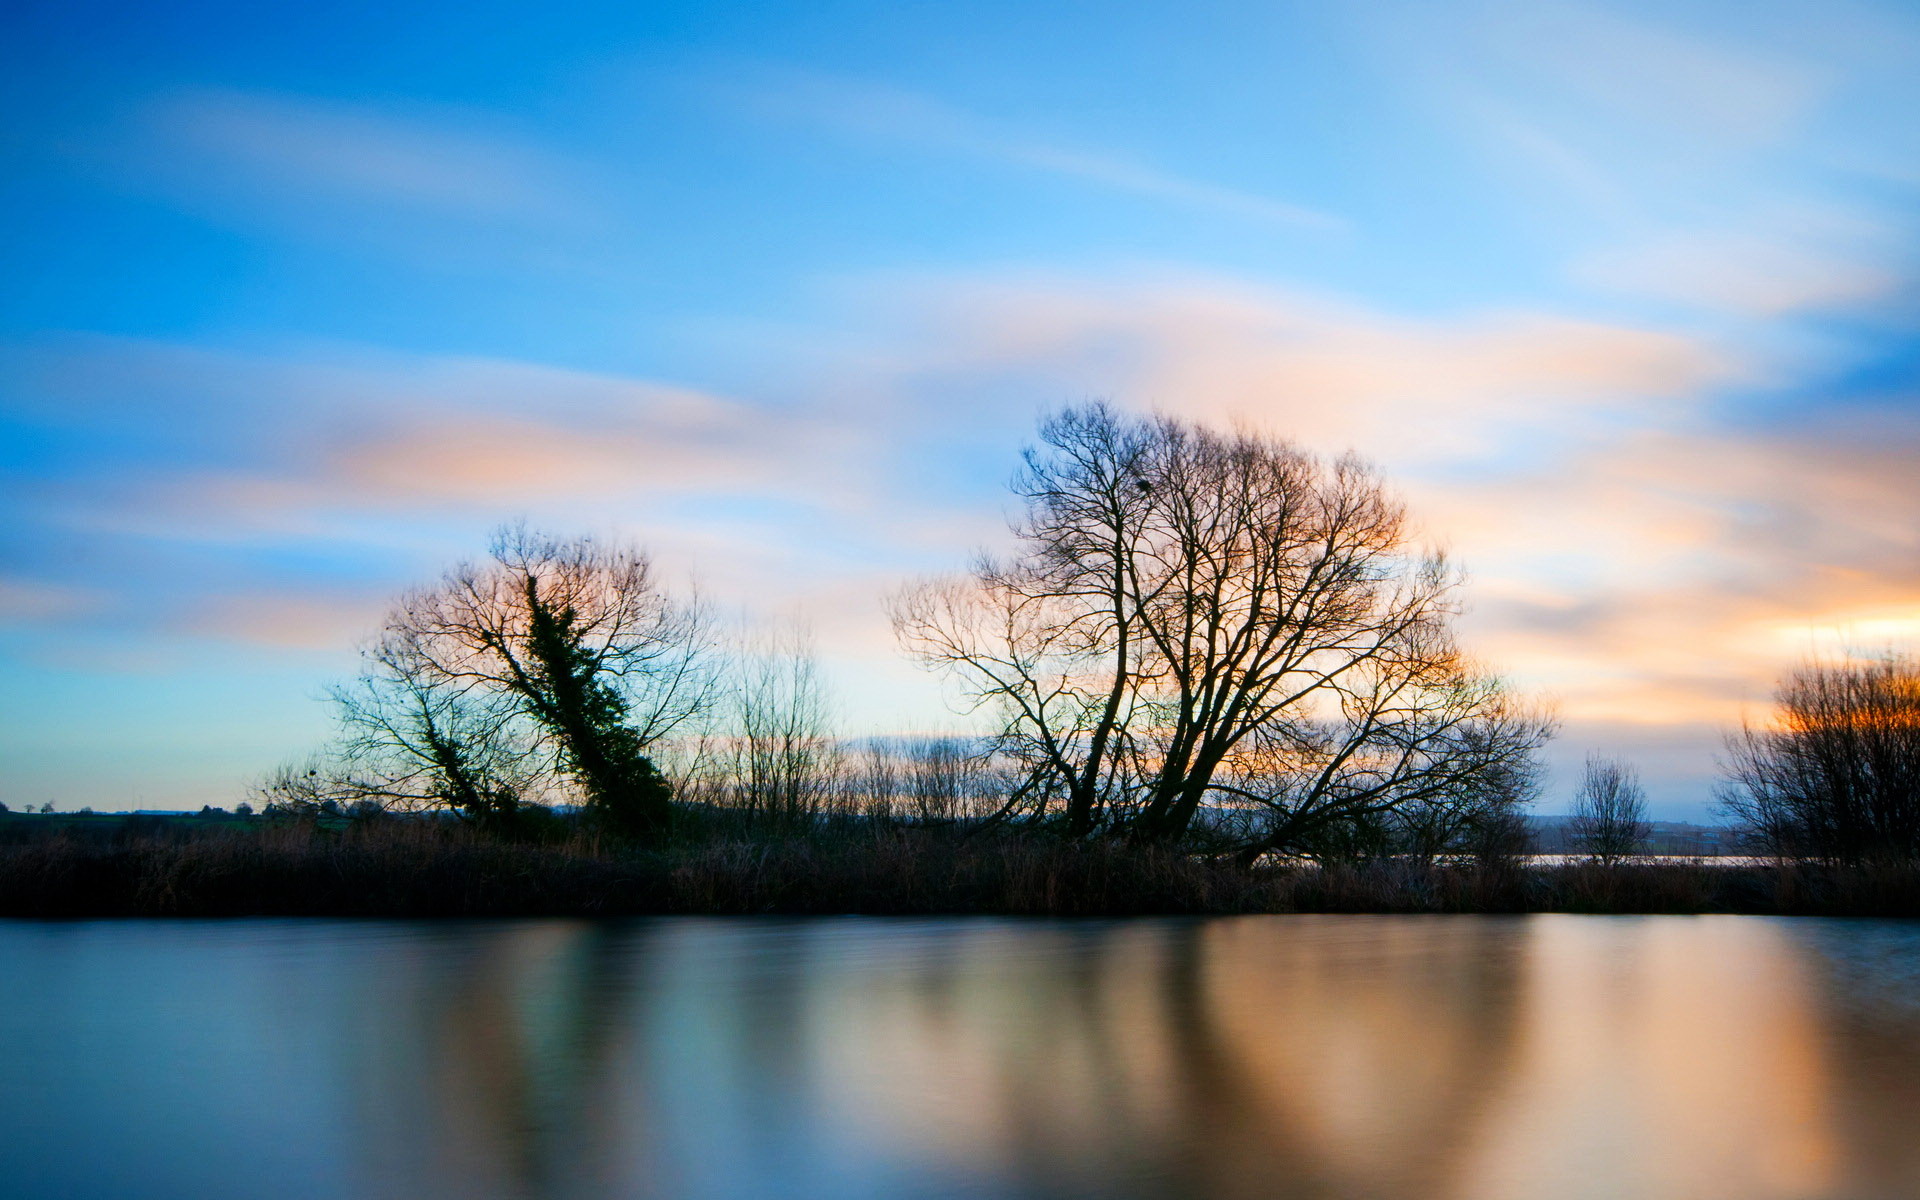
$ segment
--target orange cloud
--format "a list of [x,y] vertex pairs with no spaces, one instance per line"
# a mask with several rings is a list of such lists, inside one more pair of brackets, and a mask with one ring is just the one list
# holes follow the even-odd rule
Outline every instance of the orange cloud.
[[343,654],[377,631],[390,598],[364,593],[261,590],[210,598],[178,627],[184,632],[229,641],[236,641],[278,649]]
[[933,332],[924,367],[967,373],[1030,371],[1072,394],[1107,394],[1212,420],[1250,419],[1322,448],[1355,446],[1390,462],[1428,462],[1490,451],[1521,433],[1548,431],[1562,435],[1593,418],[1616,419],[1623,411],[1654,420],[1746,375],[1746,367],[1711,344],[1658,330],[1523,311],[1495,312],[1436,322],[1398,318],[1333,301],[1204,280],[1178,279],[1116,287],[1083,281],[1010,279],[941,288],[939,298],[926,298]]

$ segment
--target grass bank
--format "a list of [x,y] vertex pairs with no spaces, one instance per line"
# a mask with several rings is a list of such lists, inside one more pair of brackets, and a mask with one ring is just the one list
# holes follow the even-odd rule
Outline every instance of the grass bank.
[[805,837],[747,838],[719,831],[658,851],[638,852],[578,834],[538,843],[506,842],[448,822],[392,820],[350,824],[171,818],[12,818],[0,823],[0,917],[309,915],[341,916],[601,915],[669,913],[1137,915],[1320,912],[1379,913],[1554,912],[1920,916],[1920,869],[1634,864],[1609,867],[1581,864],[1489,870],[1401,863],[1315,868],[1236,868],[1152,848],[922,829],[858,829]]

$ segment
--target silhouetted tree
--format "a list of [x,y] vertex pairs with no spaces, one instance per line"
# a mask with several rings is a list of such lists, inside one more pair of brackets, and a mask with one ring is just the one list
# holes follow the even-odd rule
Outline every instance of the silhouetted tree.
[[832,734],[831,704],[809,640],[802,630],[792,630],[741,639],[724,682],[724,696],[717,708],[719,731],[708,757],[718,775],[713,799],[776,827],[794,830],[809,828],[833,803],[840,784],[842,748]]
[[1537,787],[1532,778],[1527,778],[1496,801],[1483,807],[1474,821],[1464,829],[1459,847],[1474,865],[1483,869],[1511,871],[1517,869],[1535,849],[1534,831],[1527,814]]
[[1538,790],[1538,769],[1530,757],[1469,770],[1452,786],[1425,789],[1386,809],[1327,821],[1293,844],[1292,850],[1318,859],[1387,858],[1478,863],[1482,865],[1510,865],[1531,850],[1531,831],[1525,815]]
[[1851,863],[1872,860],[1912,860],[1920,856],[1920,663],[1911,655],[1891,652],[1876,658],[1806,664],[1787,676],[1775,691],[1776,713],[1769,726],[1747,726],[1730,741],[1727,783],[1720,792],[1724,809],[1773,853]]
[[973,739],[950,735],[909,737],[897,743],[896,752],[900,762],[901,814],[923,823],[938,823],[984,815],[996,799],[1006,794],[1008,781],[996,771],[991,748]]
[[338,758],[318,752],[302,760],[282,764],[253,786],[252,793],[265,815],[314,817],[331,808],[336,811],[343,800],[349,804],[362,796],[361,785],[349,778]]
[[1227,436],[1170,418],[1134,419],[1096,404],[1070,408],[1047,420],[1015,483],[1026,510],[1015,526],[1022,550],[1009,560],[981,560],[969,578],[931,582],[905,592],[894,603],[895,630],[921,661],[957,676],[976,703],[999,711],[997,750],[1025,768],[1011,799],[1036,816],[1058,815],[1076,835],[1106,824],[1147,840],[1179,839],[1191,829],[1204,803],[1257,813],[1242,838],[1246,855],[1290,849],[1324,836],[1328,828],[1476,786],[1481,777],[1519,766],[1547,736],[1550,727],[1462,657],[1448,633],[1456,578],[1440,558],[1411,545],[1402,508],[1371,470],[1352,458],[1326,462],[1278,439],[1243,431]]
[[1651,832],[1646,816],[1645,794],[1632,768],[1613,760],[1589,755],[1575,797],[1569,831],[1573,848],[1607,866],[1639,854]]
[[671,600],[657,584],[647,556],[632,548],[603,546],[589,538],[557,539],[515,525],[496,534],[490,561],[453,568],[437,587],[407,596],[389,622],[387,634],[431,686],[463,698],[504,699],[525,719],[532,742],[579,788],[587,815],[610,830],[650,840],[666,833],[671,817],[670,786],[647,753],[652,743],[707,710],[714,694],[703,611]]
[[844,813],[861,816],[882,825],[889,824],[902,814],[902,760],[893,747],[878,738],[845,749],[841,757],[838,779],[838,808]]
[[400,811],[448,809],[478,824],[500,830],[512,827],[524,794],[537,787],[532,740],[521,730],[521,710],[504,694],[462,687],[448,680],[421,655],[417,638],[391,632],[366,650],[362,674],[354,684],[331,692],[345,733],[340,762],[330,765],[341,781],[328,791]]

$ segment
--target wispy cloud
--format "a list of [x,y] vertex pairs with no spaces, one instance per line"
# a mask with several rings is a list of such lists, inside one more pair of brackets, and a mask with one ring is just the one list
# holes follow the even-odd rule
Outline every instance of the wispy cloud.
[[68,623],[95,613],[102,606],[104,598],[98,591],[39,579],[0,575],[0,624]]
[[485,129],[486,123],[472,114],[388,110],[309,97],[224,90],[182,90],[155,97],[143,116],[156,145],[146,165],[198,176],[210,170],[230,180],[279,189],[306,200],[315,194],[485,217],[579,215],[578,185],[563,162],[534,146]]
[[1748,47],[1641,16],[1573,0],[1487,0],[1460,10],[1401,9],[1402,21],[1381,26],[1386,35],[1367,39],[1397,82],[1425,93],[1462,133],[1511,163],[1526,165],[1611,217],[1643,204],[1658,207],[1651,184],[1665,193],[1751,166],[1755,156],[1802,131],[1832,87],[1834,73],[1798,53]]
[[1668,432],[1637,431],[1506,478],[1421,488],[1423,507],[1448,531],[1481,582],[1474,626],[1493,653],[1564,690],[1569,716],[1654,724],[1683,719],[1727,723],[1764,694],[1774,673],[1801,655],[1852,640],[1857,644],[1920,639],[1920,533],[1904,515],[1920,509],[1920,490],[1910,466],[1920,455],[1920,423],[1882,413],[1868,433],[1823,420],[1781,431],[1699,425]]
[[106,472],[73,511],[122,512],[145,527],[177,515],[182,537],[194,530],[216,537],[239,526],[257,530],[316,511],[402,511],[419,505],[490,511],[551,503],[604,503],[646,495],[809,496],[826,503],[845,497],[833,481],[856,478],[844,468],[861,450],[838,424],[665,383],[503,359],[395,354],[342,346],[274,354],[243,354],[120,339],[90,338],[15,355],[14,366],[43,398],[47,422],[82,426],[105,421],[130,438],[162,439],[178,425],[228,431],[219,441],[204,438],[146,470]]
[[746,82],[728,85],[721,94],[767,120],[792,121],[882,141],[1009,164],[1185,208],[1325,234],[1346,231],[1351,225],[1346,219],[1299,204],[1174,173],[1122,155],[1091,148],[1063,145],[1032,137],[926,95],[873,82],[812,72],[761,69],[741,72]]
[[1631,122],[1645,133],[1742,151],[1770,144],[1796,131],[1829,85],[1828,73],[1796,54],[1782,54],[1686,29],[1682,25],[1579,0],[1498,0],[1480,5],[1478,19],[1461,23],[1478,72],[1505,75],[1547,106],[1588,106],[1590,114]]
[[1213,420],[1252,419],[1330,451],[1354,447],[1403,466],[1441,464],[1496,454],[1536,438],[1580,439],[1626,414],[1657,422],[1700,401],[1713,387],[1740,379],[1748,368],[1711,343],[1654,327],[1593,320],[1539,309],[1496,309],[1441,318],[1409,318],[1339,299],[1196,275],[1134,281],[1027,275],[928,279],[904,285],[905,304],[925,314],[921,362],[897,367],[906,377],[935,370],[976,381],[1010,374],[1031,380],[1030,396],[1112,395]]
[[1576,280],[1606,290],[1674,302],[1707,310],[1753,318],[1770,318],[1800,311],[1839,308],[1882,299],[1904,286],[1916,254],[1903,231],[1856,216],[1802,206],[1794,211],[1751,220],[1747,224],[1649,234],[1630,244],[1578,256],[1571,269]]
[[393,597],[375,592],[316,588],[309,580],[282,590],[259,589],[216,596],[179,614],[171,624],[175,632],[230,643],[234,642],[286,651],[309,651],[336,656],[368,639],[377,629]]

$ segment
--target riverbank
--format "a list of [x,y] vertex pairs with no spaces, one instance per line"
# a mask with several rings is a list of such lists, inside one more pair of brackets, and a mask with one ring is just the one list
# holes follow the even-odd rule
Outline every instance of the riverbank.
[[846,830],[827,835],[749,839],[717,835],[655,851],[637,852],[579,834],[539,843],[501,841],[449,822],[392,820],[330,826],[309,822],[102,817],[96,823],[14,818],[0,838],[0,917],[216,916],[454,916],[786,913],[1099,915],[1282,913],[1741,913],[1779,915],[1920,916],[1920,869],[1678,863],[1518,865],[1495,869],[1390,862],[1351,866],[1237,869],[1176,852],[1123,845],[920,829]]

